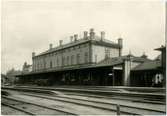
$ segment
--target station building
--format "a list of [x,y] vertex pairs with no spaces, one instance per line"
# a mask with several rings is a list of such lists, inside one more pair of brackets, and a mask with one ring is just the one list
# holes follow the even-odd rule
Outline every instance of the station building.
[[[70,43],[64,45],[62,40],[59,41],[59,46],[55,47],[51,44],[49,45],[49,49],[46,51],[36,55],[34,51],[32,54],[32,71],[28,73],[24,73],[20,75],[17,75],[21,83],[34,83],[40,79],[47,80],[48,85],[87,85],[106,86],[104,85],[113,86],[132,86],[136,85],[136,82],[131,80],[131,73],[133,69],[137,66],[145,62],[152,61],[145,56],[137,57],[130,54],[123,56],[122,57],[123,42],[123,38],[118,38],[118,42],[109,41],[111,40],[106,39],[104,30],[101,32],[100,36],[97,36],[93,29],[90,29],[89,33],[85,30],[83,38],[78,38],[78,35],[70,36]],[[131,82],[135,82],[135,84],[133,83]]]
[[76,33],[75,35],[70,37],[71,41],[69,44],[67,44],[63,45],[63,41],[61,39],[59,42],[59,46],[55,48],[52,48],[52,44],[50,44],[50,48],[47,51],[35,56],[35,53],[32,54],[33,66],[33,71],[37,71],[55,68],[59,68],[72,66],[90,64],[95,64],[104,59],[108,57],[117,57],[121,56],[122,48],[122,38],[118,39],[118,43],[115,43],[105,39],[105,33],[103,32],[101,32],[101,37],[96,36],[94,31],[95,30],[91,29],[89,35],[91,36],[88,36],[88,32],[85,31],[84,33],[84,37],[82,39],[78,39],[78,35]]
[[144,86],[159,87],[163,87],[161,86],[165,87],[166,85],[166,47],[164,46],[159,47],[161,48],[154,49],[160,51],[161,53],[156,59],[149,61],[147,61],[135,67],[131,70],[131,82],[132,86]]

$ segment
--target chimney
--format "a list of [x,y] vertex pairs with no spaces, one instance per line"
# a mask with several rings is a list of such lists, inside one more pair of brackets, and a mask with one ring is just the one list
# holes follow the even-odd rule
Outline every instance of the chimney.
[[143,54],[141,57],[141,58],[145,58],[146,59],[148,57],[145,53],[144,51]]
[[59,45],[62,46],[63,40],[59,40]]
[[49,44],[49,49],[51,50],[53,45],[54,44]]
[[24,66],[27,66],[27,62],[24,62]]
[[105,39],[105,32],[103,30],[101,33],[101,40]]
[[118,38],[119,51],[119,56],[122,56],[122,51],[123,43],[123,39],[122,38]]
[[95,33],[93,28],[91,28],[90,31],[89,35],[90,33],[90,39],[94,39],[95,37]]
[[84,31],[84,37],[82,38],[87,39],[88,37],[88,32],[86,31]]
[[32,52],[32,57],[35,57],[35,52]]
[[77,41],[78,37],[78,35],[76,33],[74,36],[74,41]]
[[73,42],[73,36],[70,36],[70,42]]
[[118,43],[122,49],[123,46],[123,39],[122,38],[118,38]]

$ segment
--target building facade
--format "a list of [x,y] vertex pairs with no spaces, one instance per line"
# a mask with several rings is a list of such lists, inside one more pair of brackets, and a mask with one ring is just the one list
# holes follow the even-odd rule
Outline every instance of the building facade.
[[35,55],[34,51],[32,54],[32,62],[33,60],[32,69],[34,71],[38,71],[50,69],[54,68],[54,69],[58,68],[74,66],[79,65],[91,64],[95,64],[105,59],[106,58],[117,57],[121,56],[122,48],[122,39],[120,38],[117,43],[115,43],[106,39],[105,36],[105,32],[101,32],[101,36],[100,37],[96,36],[96,35],[93,29],[90,29],[89,36],[87,31],[84,32],[84,37],[79,39],[78,40],[78,36],[76,33],[75,35],[70,37],[70,43],[66,44],[63,45],[63,41],[61,39],[59,42],[59,46],[54,48],[52,46],[54,45],[50,44],[49,50],[46,51],[38,55]]

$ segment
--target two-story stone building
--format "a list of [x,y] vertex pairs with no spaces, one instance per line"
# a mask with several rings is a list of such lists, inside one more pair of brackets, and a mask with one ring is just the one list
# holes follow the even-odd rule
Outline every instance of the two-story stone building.
[[97,63],[100,61],[105,59],[106,58],[116,57],[121,56],[122,48],[122,38],[118,39],[118,43],[115,43],[106,39],[105,38],[105,32],[101,32],[101,37],[96,36],[96,35],[93,29],[90,29],[89,37],[87,31],[84,32],[84,37],[79,39],[77,34],[74,34],[76,35],[70,37],[71,42],[63,45],[63,41],[61,39],[59,42],[59,46],[54,48],[52,46],[54,45],[50,44],[49,46],[50,46],[48,50],[40,54],[36,55],[35,55],[34,51],[32,54],[33,66],[33,71],[37,71],[55,68],[67,67],[72,66],[78,65],[93,64]]

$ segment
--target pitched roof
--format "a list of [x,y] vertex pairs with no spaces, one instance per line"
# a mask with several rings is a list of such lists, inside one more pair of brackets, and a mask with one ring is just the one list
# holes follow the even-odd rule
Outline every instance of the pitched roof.
[[122,47],[120,45],[112,41],[105,39],[104,38],[102,42],[100,38],[101,37],[95,36],[95,39],[92,39],[92,40],[88,38],[89,39],[85,39],[81,38],[83,39],[77,39],[79,40],[75,41],[65,44],[61,46],[58,46],[56,47],[43,52],[35,56],[40,56],[45,54],[57,51],[63,49],[74,46],[80,44],[84,43],[91,42],[94,44],[98,44],[112,47],[117,48]]
[[156,60],[152,61],[148,61],[141,64],[132,69],[133,71],[146,70],[154,70],[161,66],[161,64],[160,60]]
[[131,55],[124,55],[124,56],[109,58],[105,59],[99,62],[98,64],[102,65],[103,63],[103,65],[116,64],[123,63],[123,61],[130,58],[132,60],[130,61],[139,62],[144,62],[149,61],[151,60],[146,58],[140,57],[139,57]]
[[154,60],[161,60],[162,55],[161,54],[156,57],[155,58]]
[[159,48],[154,49],[154,50],[163,51],[161,50],[166,50],[166,46],[163,46],[163,45]]

